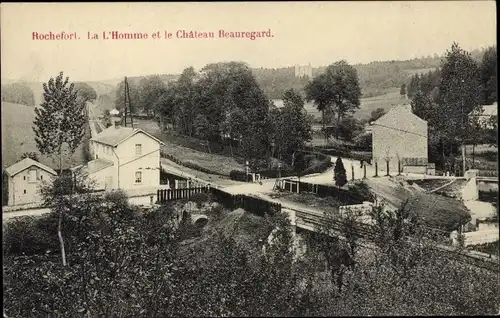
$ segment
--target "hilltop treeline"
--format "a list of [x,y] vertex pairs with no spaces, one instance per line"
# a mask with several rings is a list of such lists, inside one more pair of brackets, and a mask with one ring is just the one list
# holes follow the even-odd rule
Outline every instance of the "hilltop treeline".
[[29,106],[34,106],[35,104],[34,94],[30,87],[22,84],[16,83],[11,84],[3,85],[1,87],[1,101],[6,102],[21,104]]

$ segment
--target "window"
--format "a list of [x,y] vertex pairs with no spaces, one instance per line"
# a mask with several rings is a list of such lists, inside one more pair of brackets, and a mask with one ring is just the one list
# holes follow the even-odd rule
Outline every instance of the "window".
[[26,194],[26,189],[24,189],[24,194]]
[[139,172],[139,171],[135,173],[135,183],[142,183],[142,172]]
[[23,180],[26,180],[26,176],[23,176]]
[[43,180],[43,175],[40,175],[40,180]]
[[136,144],[135,147],[136,156],[138,156],[142,155],[142,145],[140,144]]
[[29,173],[28,180],[30,182],[36,182],[37,180],[37,170],[33,169],[31,169],[30,171],[29,169]]

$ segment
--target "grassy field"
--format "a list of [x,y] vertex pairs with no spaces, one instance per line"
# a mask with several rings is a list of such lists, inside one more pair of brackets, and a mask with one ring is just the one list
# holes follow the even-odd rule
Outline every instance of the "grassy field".
[[[34,107],[6,102],[1,102],[2,142],[2,163],[3,167],[7,167],[20,160],[21,155],[26,152],[38,152],[35,141],[35,135],[32,129],[32,124],[35,118]],[[71,161],[65,163],[65,167],[83,163],[83,145],[78,148]],[[56,168],[52,160],[41,156],[39,161],[53,168]]]
[[203,147],[195,140],[179,136],[165,134],[161,132],[157,123],[151,120],[134,119],[134,124],[148,132],[163,141],[166,145],[161,148],[163,153],[170,155],[178,159],[184,163],[191,163],[202,167],[225,175],[229,175],[230,171],[235,169],[244,170],[244,166],[229,156],[213,153],[208,153],[208,149],[204,151]]
[[401,96],[398,89],[394,89],[383,95],[378,96],[374,97],[366,98],[361,99],[361,104],[359,109],[355,112],[354,117],[360,120],[368,118],[372,114],[370,113],[378,108],[383,108],[386,112],[394,107],[394,106],[402,104],[409,104],[410,101],[405,96]]

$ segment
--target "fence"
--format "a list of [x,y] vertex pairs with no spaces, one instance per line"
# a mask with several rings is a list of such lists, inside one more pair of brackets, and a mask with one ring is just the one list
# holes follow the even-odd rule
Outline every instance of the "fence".
[[280,182],[279,186],[284,190],[292,192],[308,192],[313,193],[321,197],[333,197],[337,199],[343,203],[343,205],[348,205],[361,204],[365,201],[369,201],[369,199],[351,192],[347,190],[332,186],[319,184],[315,184],[286,179],[285,179]]
[[270,202],[266,200],[241,194],[235,195],[230,194],[223,191],[215,188],[211,188],[211,194],[214,200],[220,203],[227,208],[233,210],[238,208],[242,208],[247,211],[259,216],[263,216],[266,214],[273,215],[281,212],[281,204]]
[[182,199],[189,199],[193,194],[200,193],[210,193],[214,201],[221,203],[225,207],[232,210],[239,208],[242,208],[249,212],[259,216],[263,216],[266,214],[272,215],[281,212],[281,204],[270,202],[266,200],[245,195],[233,195],[216,188],[206,187],[201,187],[181,189],[163,189],[157,191],[157,198],[158,203],[164,203],[168,201],[172,201]]
[[163,189],[157,190],[157,199],[158,203],[164,203],[168,201],[183,199],[189,199],[193,194],[200,193],[207,193],[211,187],[206,186],[204,187],[198,187],[179,189]]

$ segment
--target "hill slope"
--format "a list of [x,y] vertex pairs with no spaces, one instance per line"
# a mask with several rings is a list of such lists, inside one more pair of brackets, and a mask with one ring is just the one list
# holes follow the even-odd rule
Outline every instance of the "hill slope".
[[[35,135],[32,129],[32,125],[35,117],[34,107],[6,102],[2,102],[1,105],[2,156],[2,165],[4,168],[9,166],[20,160],[22,154],[26,152],[32,152],[39,153],[36,146]],[[83,144],[76,151],[73,156],[73,160],[63,163],[63,168],[65,168],[84,163],[83,150]],[[57,170],[58,166],[49,158],[44,156],[40,156],[40,162]]]

